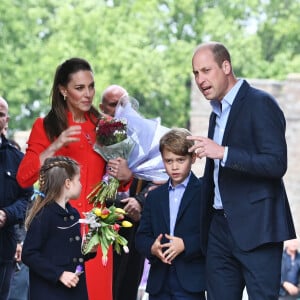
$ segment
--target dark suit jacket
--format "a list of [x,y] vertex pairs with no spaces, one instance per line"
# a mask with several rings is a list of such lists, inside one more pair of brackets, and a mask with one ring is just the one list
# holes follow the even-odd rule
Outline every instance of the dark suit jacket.
[[[203,240],[204,230],[202,224],[205,220],[204,209],[205,202],[202,196],[202,185],[200,180],[192,173],[189,182],[183,195],[179,209],[175,226],[174,235],[183,239],[185,247],[185,251],[176,257],[172,263],[176,270],[178,278],[183,288],[191,292],[199,292],[205,290],[204,265],[204,256],[205,246]],[[159,187],[149,193],[145,204],[140,223],[136,236],[136,249],[148,258],[151,264],[146,291],[152,294],[159,293],[163,285],[168,272],[169,265],[161,262],[157,257],[151,255],[151,247],[159,234],[163,234],[170,233],[169,198],[168,183]],[[163,243],[168,242],[164,238]]]
[[[268,94],[252,87],[245,81],[242,85],[232,105],[221,145],[229,147],[228,156],[224,168],[220,165],[218,181],[223,205],[232,235],[240,248],[247,251],[265,243],[282,241],[295,238],[295,231],[289,205],[282,178],[287,170],[287,147],[285,137],[285,119],[283,113],[273,98]],[[204,176],[208,189],[208,199],[213,203],[213,160],[207,159]],[[209,127],[208,138],[213,138],[216,116],[212,112]]]
[[17,238],[14,224],[22,224],[25,218],[27,206],[33,191],[32,187],[22,188],[18,183],[16,179],[16,174],[21,161],[24,155],[12,145],[8,141],[3,134],[1,135],[2,141],[2,145],[0,145],[0,209],[6,213],[6,221],[4,227],[0,228],[0,264],[14,260],[16,250]]

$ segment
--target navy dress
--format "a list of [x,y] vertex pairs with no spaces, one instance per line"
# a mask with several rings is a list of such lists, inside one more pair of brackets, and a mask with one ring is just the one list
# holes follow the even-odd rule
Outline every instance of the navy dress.
[[68,271],[75,272],[76,266],[81,264],[84,268],[84,261],[96,255],[92,254],[84,257],[81,252],[81,241],[80,224],[77,224],[67,229],[61,229],[57,227],[67,227],[72,225],[78,221],[79,217],[79,212],[68,203],[65,210],[56,203],[52,203],[43,208],[33,220],[28,231],[24,242],[22,254],[22,261],[29,267],[30,281],[30,300],[69,300],[84,300],[88,298],[85,273],[81,274],[78,285],[74,288],[69,288],[63,285],[58,279],[64,271]]

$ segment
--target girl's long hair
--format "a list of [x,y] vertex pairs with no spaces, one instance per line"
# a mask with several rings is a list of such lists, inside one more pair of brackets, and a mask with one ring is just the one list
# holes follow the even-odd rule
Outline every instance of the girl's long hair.
[[79,174],[80,170],[77,162],[70,158],[62,156],[57,156],[55,157],[47,158],[44,163],[40,170],[39,181],[39,189],[38,194],[36,198],[33,203],[33,205],[29,211],[25,221],[25,228],[28,229],[34,217],[47,205],[54,202],[61,195],[66,179],[72,180],[75,175]]

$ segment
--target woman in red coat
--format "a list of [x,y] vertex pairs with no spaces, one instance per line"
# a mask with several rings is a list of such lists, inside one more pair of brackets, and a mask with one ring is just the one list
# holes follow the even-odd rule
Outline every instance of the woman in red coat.
[[[93,150],[93,146],[96,136],[95,129],[99,114],[92,104],[95,93],[95,86],[93,72],[88,62],[79,58],[71,58],[58,66],[54,79],[51,96],[52,96],[52,104],[50,112],[43,118],[38,118],[34,124],[28,141],[28,145],[25,156],[20,165],[17,175],[17,180],[22,187],[26,187],[31,185],[37,181],[40,168],[46,158],[59,155],[71,157],[79,163],[81,167],[81,176],[82,190],[80,198],[70,202],[81,214],[90,210],[93,206],[88,203],[87,196],[91,191],[96,183],[100,181],[105,171],[106,164],[103,158]],[[101,299],[112,300],[112,253],[110,248],[108,256],[108,264],[104,267],[101,260],[102,256],[100,246],[96,258],[86,263],[86,274],[89,297],[90,300],[97,300]],[[113,176],[114,169],[107,172]]]

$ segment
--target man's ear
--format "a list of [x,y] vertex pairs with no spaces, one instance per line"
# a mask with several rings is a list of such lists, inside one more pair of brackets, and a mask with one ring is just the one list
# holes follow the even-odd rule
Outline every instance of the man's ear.
[[231,73],[231,65],[229,61],[225,60],[222,64],[222,68],[223,72],[227,75]]

